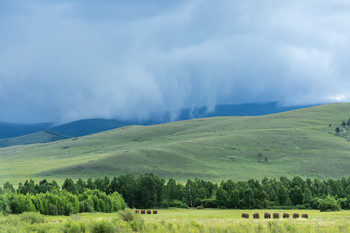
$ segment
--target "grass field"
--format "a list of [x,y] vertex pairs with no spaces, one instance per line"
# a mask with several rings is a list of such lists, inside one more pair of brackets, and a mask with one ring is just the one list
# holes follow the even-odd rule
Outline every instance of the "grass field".
[[[321,212],[314,210],[228,210],[206,209],[202,210],[188,209],[169,209],[165,210],[159,210],[158,215],[140,215],[144,219],[143,232],[346,232],[350,231],[350,211],[330,212]],[[112,222],[116,226],[126,224],[117,220],[119,215],[115,213],[107,214],[95,213],[91,214],[82,214],[69,217],[65,216],[45,216],[45,223],[39,223],[36,227],[32,226],[32,230],[41,228],[60,232],[64,227],[71,226],[75,223],[86,224],[86,226],[90,226],[97,222],[101,222],[106,224]],[[240,214],[244,212],[251,214],[258,211],[261,215],[265,212],[274,213],[272,212],[285,213],[309,213],[309,219],[250,219],[242,219]],[[10,217],[0,217],[0,222],[5,223],[4,219]]]
[[[350,176],[350,142],[343,138],[334,136],[334,128],[350,117],[350,104],[343,103],[318,106],[271,115],[252,117],[220,117],[191,120],[151,126],[130,126],[83,137],[69,139],[57,142],[0,148],[0,184],[9,181],[15,184],[30,178],[37,180],[44,178],[53,179],[60,181],[67,177],[78,178],[112,176],[130,172],[137,174],[148,172],[153,172],[165,178],[173,177],[179,181],[185,181],[190,178],[202,178],[218,182],[224,179],[246,180],[250,178],[262,179],[264,177],[296,176],[325,179]],[[261,152],[263,160],[256,157]],[[263,161],[266,156],[268,162]],[[327,126],[332,123],[332,127]]]

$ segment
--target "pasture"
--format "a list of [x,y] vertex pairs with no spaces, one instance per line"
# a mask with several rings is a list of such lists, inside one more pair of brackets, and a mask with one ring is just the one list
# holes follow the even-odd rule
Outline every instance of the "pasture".
[[[139,219],[136,228],[138,232],[240,232],[340,232],[350,232],[350,211],[328,212],[320,212],[316,210],[229,210],[207,209],[202,210],[190,209],[161,209],[157,215],[149,214],[141,215],[137,215]],[[44,216],[44,223],[40,223],[27,225],[27,232],[73,232],[83,226],[86,232],[98,232],[96,226],[102,225],[109,226],[105,232],[131,232],[136,229],[129,226],[136,226],[120,220],[117,213],[110,213],[106,214],[98,213],[90,213],[71,216]],[[295,219],[291,218],[287,219],[253,219],[251,215],[255,212],[259,212],[261,217],[265,212],[282,214],[285,212],[290,214],[295,213],[309,213],[309,219]],[[14,218],[14,216],[0,217],[0,232],[24,232],[25,224],[19,224],[15,226],[6,225],[6,219]],[[242,219],[240,215],[244,212],[250,215],[250,219]]]

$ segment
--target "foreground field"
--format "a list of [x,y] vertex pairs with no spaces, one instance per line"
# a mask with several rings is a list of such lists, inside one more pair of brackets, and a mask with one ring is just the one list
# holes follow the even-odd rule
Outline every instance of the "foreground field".
[[[78,232],[79,226],[84,226],[87,232],[131,232],[136,229],[143,232],[346,232],[350,231],[350,211],[330,212],[321,212],[314,210],[223,210],[211,209],[199,210],[191,209],[187,210],[183,209],[169,209],[165,210],[159,210],[158,215],[141,215],[137,226],[125,222],[119,219],[117,213],[107,214],[96,213],[94,214],[82,214],[69,217],[63,216],[45,216],[45,223],[32,224],[31,228],[33,232],[43,230],[42,232]],[[309,219],[273,219],[269,220],[261,219],[243,219],[240,217],[242,212],[251,214],[255,212],[262,214],[265,212],[292,213],[309,213]],[[22,232],[24,224],[13,226],[6,225],[5,219],[10,217],[0,217],[0,227],[0,232]],[[98,231],[97,227],[100,222],[106,226],[111,226],[105,231]]]

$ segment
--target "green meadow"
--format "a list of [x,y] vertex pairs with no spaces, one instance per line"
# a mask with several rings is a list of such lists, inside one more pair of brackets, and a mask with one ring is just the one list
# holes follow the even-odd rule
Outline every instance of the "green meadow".
[[[71,216],[45,216],[40,219],[38,217],[32,218],[17,216],[0,217],[0,232],[78,232],[83,229],[87,232],[192,232],[292,232],[346,232],[350,231],[350,211],[330,212],[321,212],[314,210],[231,210],[206,209],[202,210],[190,209],[170,209],[164,210],[160,209],[157,215],[139,215],[135,221],[131,222],[124,221],[117,213],[109,214],[96,213],[90,214],[82,214]],[[243,212],[251,214],[258,211],[261,215],[265,212],[271,213],[276,212],[281,214],[285,212],[290,213],[308,213],[310,218],[306,219],[300,218],[296,219],[291,218],[287,219],[246,219],[240,218]],[[16,221],[19,225],[13,225]],[[100,231],[103,227],[104,231]]]
[[185,181],[190,178],[201,178],[218,182],[224,179],[245,180],[252,178],[260,180],[264,177],[297,176],[322,179],[346,177],[350,175],[350,142],[344,138],[335,136],[334,128],[350,118],[350,104],[346,103],[323,105],[270,115],[249,117],[220,117],[190,120],[151,126],[129,126],[83,137],[74,138],[48,143],[0,148],[0,184],[9,181],[15,184],[30,178],[37,180],[44,179],[54,179],[60,182],[67,177],[78,178],[112,176],[131,172],[137,175],[147,172],[153,172],[165,178],[174,178],[179,181]]

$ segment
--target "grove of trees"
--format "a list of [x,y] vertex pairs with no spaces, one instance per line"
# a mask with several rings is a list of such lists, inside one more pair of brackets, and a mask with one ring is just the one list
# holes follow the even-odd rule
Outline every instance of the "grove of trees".
[[16,214],[28,211],[34,211],[50,215],[67,215],[80,212],[112,212],[122,209],[127,206],[131,208],[158,208],[177,207],[184,208],[200,206],[207,208],[261,209],[266,208],[306,208],[319,209],[323,211],[332,211],[341,209],[350,209],[350,178],[343,178],[339,180],[333,180],[303,179],[296,177],[289,179],[285,177],[257,180],[251,179],[247,181],[234,181],[230,179],[218,184],[201,179],[188,180],[184,183],[177,182],[173,179],[165,180],[152,173],[147,173],[142,175],[125,174],[111,178],[107,177],[86,180],[79,179],[75,181],[70,178],[66,179],[61,187],[54,181],[41,180],[38,184],[31,180],[19,184],[17,189],[7,181],[0,190],[0,213],[7,214],[11,213]]

